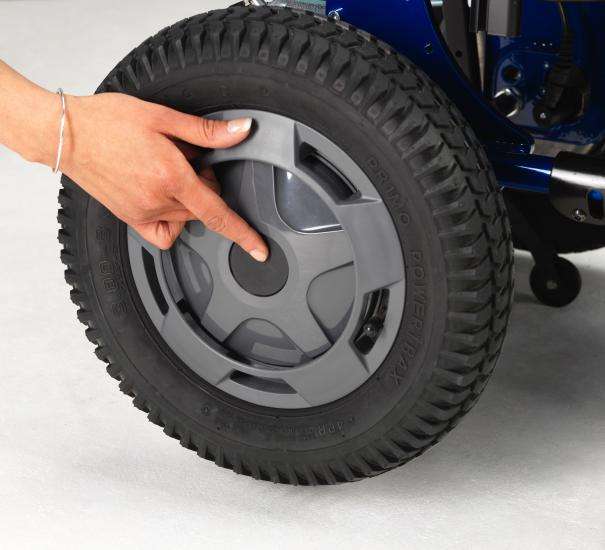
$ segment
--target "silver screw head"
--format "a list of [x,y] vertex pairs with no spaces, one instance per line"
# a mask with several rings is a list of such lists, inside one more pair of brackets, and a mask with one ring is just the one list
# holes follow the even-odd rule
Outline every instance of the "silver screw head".
[[333,10],[328,13],[328,17],[336,20],[340,20],[341,18],[340,14],[340,10]]
[[581,223],[585,222],[587,218],[587,216],[586,212],[581,209],[577,208],[573,213],[573,219],[578,222]]

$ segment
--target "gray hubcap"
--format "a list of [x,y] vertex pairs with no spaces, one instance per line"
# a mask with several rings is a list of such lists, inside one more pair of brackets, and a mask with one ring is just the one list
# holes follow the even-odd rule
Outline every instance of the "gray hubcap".
[[272,252],[268,264],[257,264],[228,240],[205,229],[201,223],[190,223],[170,252],[162,252],[128,229],[128,249],[134,279],[144,306],[165,342],[191,370],[213,385],[234,396],[256,404],[276,408],[307,408],[332,402],[356,390],[379,368],[392,346],[402,319],[405,291],[404,262],[394,224],[378,192],[363,171],[338,146],[311,128],[282,116],[260,111],[231,111],[215,114],[213,118],[252,116],[256,123],[253,135],[237,148],[207,152],[200,161],[213,166],[222,185],[223,198],[266,238]]

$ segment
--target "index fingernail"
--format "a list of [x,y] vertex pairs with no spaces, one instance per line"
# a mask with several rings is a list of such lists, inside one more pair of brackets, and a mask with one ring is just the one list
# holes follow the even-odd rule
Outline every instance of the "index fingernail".
[[257,261],[263,263],[268,259],[268,255],[267,253],[257,249],[250,251],[250,255]]
[[238,119],[232,120],[228,122],[227,129],[230,134],[235,134],[248,132],[251,128],[252,124],[252,118],[242,118]]

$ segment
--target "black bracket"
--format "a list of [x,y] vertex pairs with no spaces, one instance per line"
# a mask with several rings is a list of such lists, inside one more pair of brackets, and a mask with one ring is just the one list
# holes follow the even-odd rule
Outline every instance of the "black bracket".
[[461,69],[473,85],[480,90],[480,68],[476,35],[471,32],[470,13],[467,0],[444,0],[443,7],[443,16],[445,27],[445,37],[449,48]]
[[604,210],[605,198],[605,159],[596,157],[563,152],[557,156],[551,176],[550,191],[550,198],[553,205],[561,214],[580,223],[605,226],[605,214]]
[[521,29],[522,7],[522,0],[474,0],[472,5],[471,28],[474,32],[485,31],[491,35],[507,37],[514,37],[519,36]]

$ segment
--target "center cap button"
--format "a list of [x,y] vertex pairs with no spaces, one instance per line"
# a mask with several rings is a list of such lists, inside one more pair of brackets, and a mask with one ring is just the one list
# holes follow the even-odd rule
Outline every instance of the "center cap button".
[[275,295],[282,290],[288,281],[289,267],[285,254],[276,242],[265,237],[265,240],[269,247],[269,257],[266,262],[261,263],[253,259],[250,255],[237,245],[232,246],[229,257],[231,271],[234,278],[242,288],[251,294],[260,297],[267,297]]

